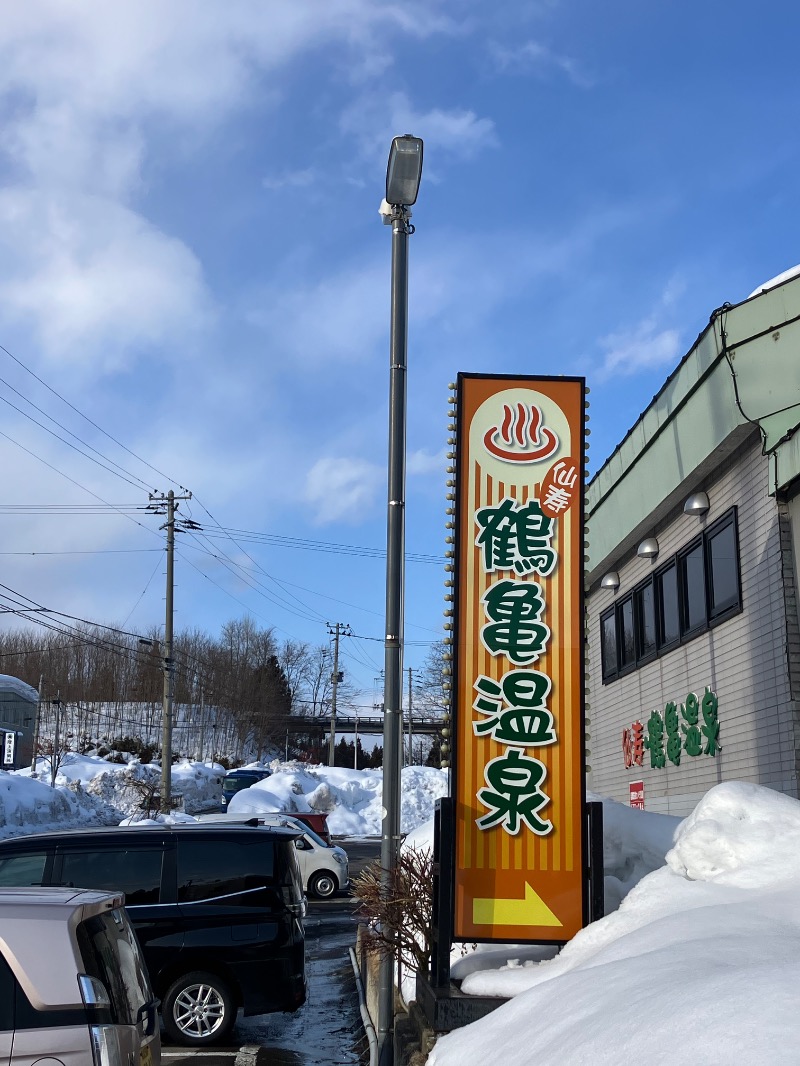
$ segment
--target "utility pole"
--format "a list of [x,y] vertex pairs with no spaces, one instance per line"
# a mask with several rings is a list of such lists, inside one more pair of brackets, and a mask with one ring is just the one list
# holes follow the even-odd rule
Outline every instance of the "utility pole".
[[204,762],[204,739],[205,717],[204,690],[201,684],[200,693],[200,734],[199,749],[200,761]]
[[[172,489],[166,495],[162,493],[158,496],[149,493],[150,507],[155,513],[167,515],[167,521],[161,528],[167,531],[166,601],[165,630],[163,646],[163,664],[164,678],[162,724],[161,813],[168,814],[171,810],[172,725],[174,667],[173,660],[173,619],[175,515],[177,501],[189,500],[193,497],[190,492],[182,496],[176,496]],[[166,511],[159,509],[166,506]]]
[[53,747],[51,757],[51,787],[55,789],[56,776],[59,762],[60,726],[60,710],[61,706],[60,693],[59,688],[56,698],[50,702],[55,706],[55,722]]
[[408,667],[408,761],[407,765],[412,765],[413,761],[412,715],[413,700],[412,693],[412,667]]
[[413,764],[413,740],[412,725],[413,703],[413,687],[414,675],[417,675],[416,680],[419,684],[419,670],[408,666],[408,724],[407,728],[408,732],[408,765]]
[[335,624],[327,623],[328,633],[334,637],[334,655],[333,670],[331,678],[332,682],[331,713],[331,725],[329,743],[329,766],[335,766],[335,734],[338,684],[343,680],[343,674],[339,670],[339,648],[340,636],[353,636],[349,625],[337,622]]
[[44,674],[40,675],[36,713],[34,725],[33,740],[32,762],[31,769],[32,777],[35,777],[36,771],[37,753],[39,738],[40,723],[42,699],[42,692],[44,684]]

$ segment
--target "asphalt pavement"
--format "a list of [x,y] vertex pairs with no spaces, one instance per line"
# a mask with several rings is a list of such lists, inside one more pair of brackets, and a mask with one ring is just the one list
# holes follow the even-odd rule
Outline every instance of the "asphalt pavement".
[[[355,946],[356,922],[354,915],[357,903],[351,896],[341,893],[329,901],[310,900],[306,920],[306,968],[308,988],[307,1002],[297,1012],[259,1015],[240,1019],[233,1030],[231,1043],[223,1047],[191,1050],[164,1043],[162,1049],[163,1066],[268,1066],[359,1066],[367,1061],[367,1043],[359,1011],[355,982],[348,949]],[[367,862],[379,856],[380,846],[378,840],[338,841],[348,852],[351,878],[356,876]]]

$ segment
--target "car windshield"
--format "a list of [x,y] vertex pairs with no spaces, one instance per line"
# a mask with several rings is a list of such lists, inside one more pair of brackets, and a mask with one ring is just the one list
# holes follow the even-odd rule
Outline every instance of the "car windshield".
[[302,828],[305,835],[313,840],[318,845],[326,849],[332,846],[325,841],[312,829],[303,823],[298,821],[294,823],[297,828]]
[[238,775],[235,777],[225,778],[223,785],[223,791],[229,793],[235,793],[256,784],[263,779],[260,775]]

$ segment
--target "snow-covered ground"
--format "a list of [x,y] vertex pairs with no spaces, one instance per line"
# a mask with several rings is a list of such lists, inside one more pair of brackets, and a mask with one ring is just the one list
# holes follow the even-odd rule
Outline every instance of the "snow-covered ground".
[[[800,975],[800,802],[759,786],[730,782],[714,787],[686,820],[644,813],[604,799],[606,917],[579,933],[563,950],[521,945],[457,945],[452,952],[452,972],[467,993],[508,997],[509,1001],[481,1021],[441,1038],[428,1058],[428,1066],[482,1066],[499,1060],[506,1066],[604,1066],[628,1061],[675,1066],[800,1064],[800,1013],[796,1006]],[[158,781],[159,765],[115,764],[88,756],[69,755],[51,789],[47,765],[40,763],[38,780],[27,771],[0,772],[0,837],[51,828],[139,819],[142,783]],[[381,834],[381,773],[275,761],[269,778],[233,797],[231,812],[325,811],[336,836],[371,837]],[[430,847],[434,801],[447,792],[446,774],[429,768],[407,767],[402,774],[402,826],[407,846]],[[186,762],[173,766],[174,789],[183,794],[186,813],[172,815],[176,821],[215,807],[220,800],[223,767]]]
[[797,1007],[800,982],[800,802],[760,786],[732,782],[714,787],[679,827],[664,866],[642,878],[613,913],[582,931],[555,957],[544,961],[526,960],[522,951],[464,977],[464,992],[513,997],[486,1018],[440,1039],[428,1059],[428,1066],[480,1066],[499,1061],[505,1066],[618,1066],[620,1062],[690,1066],[800,1064],[800,1012]]

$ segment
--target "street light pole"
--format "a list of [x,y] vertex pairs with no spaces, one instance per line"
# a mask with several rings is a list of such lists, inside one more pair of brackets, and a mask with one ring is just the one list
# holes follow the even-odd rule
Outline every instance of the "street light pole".
[[[399,857],[400,831],[400,772],[402,757],[402,653],[403,631],[406,443],[408,256],[408,238],[413,229],[408,208],[415,203],[422,166],[422,140],[408,136],[393,139],[387,172],[386,217],[392,229],[388,479],[383,761],[383,816],[381,842],[381,884],[385,899],[391,894]],[[380,1066],[393,1066],[394,983],[394,955],[381,958],[379,979],[378,1038]]]

